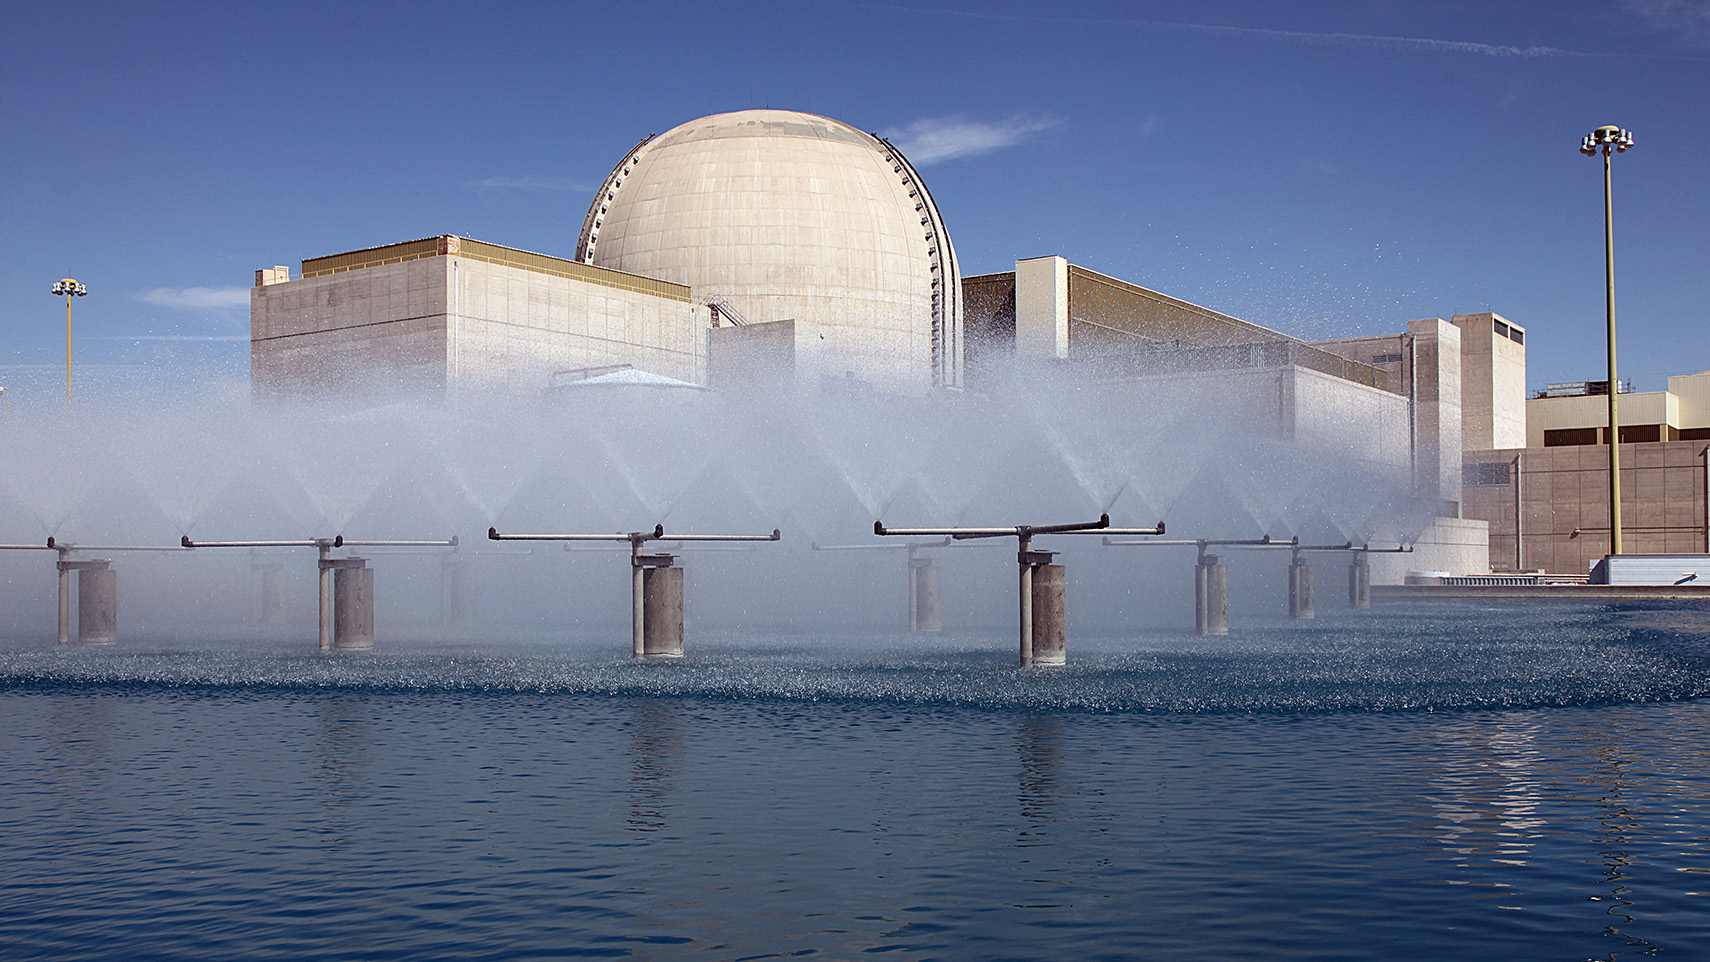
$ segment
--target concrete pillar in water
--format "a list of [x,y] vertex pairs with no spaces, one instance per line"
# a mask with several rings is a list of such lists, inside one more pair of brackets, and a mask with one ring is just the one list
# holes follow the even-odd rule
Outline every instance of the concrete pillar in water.
[[283,624],[287,620],[286,579],[283,566],[278,564],[251,564],[251,622],[258,624]]
[[468,625],[474,621],[474,605],[469,586],[470,580],[468,566],[460,560],[446,559],[441,561],[441,623],[448,625]]
[[83,562],[78,572],[78,636],[81,644],[111,644],[116,642],[116,573],[106,561]]
[[1065,567],[1057,564],[1033,565],[1032,590],[1032,663],[1036,665],[1063,665],[1066,660],[1066,628]]
[[912,558],[910,562],[910,630],[915,631],[938,631],[942,629],[942,615],[940,571],[929,558]]
[[1290,617],[1296,619],[1315,619],[1314,574],[1312,565],[1297,557],[1289,566],[1289,607]]
[[670,566],[651,566],[642,569],[643,587],[643,654],[649,657],[683,657],[683,623],[684,569]]
[[329,555],[334,542],[327,540],[317,542],[319,551],[318,568],[318,642],[320,651],[327,652],[331,650],[334,632],[334,612],[333,589],[334,570],[338,564]]
[[333,561],[334,585],[334,627],[333,646],[341,650],[361,650],[374,648],[373,617],[373,570],[366,567],[365,558],[347,558]]
[[62,553],[61,560],[57,563],[58,581],[58,600],[57,615],[58,625],[57,640],[60,645],[69,644],[70,616],[71,568]]
[[1226,635],[1228,631],[1228,570],[1226,565],[1220,563],[1216,555],[1204,554],[1195,567],[1196,618],[1196,633],[1200,635]]
[[1349,606],[1355,608],[1367,608],[1371,607],[1370,568],[1364,554],[1356,554],[1349,568]]

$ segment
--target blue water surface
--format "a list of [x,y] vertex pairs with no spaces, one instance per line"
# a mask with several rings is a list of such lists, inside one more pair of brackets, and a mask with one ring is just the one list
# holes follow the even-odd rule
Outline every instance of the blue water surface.
[[1225,640],[1160,633],[1074,637],[1067,669],[1018,671],[1002,631],[931,636],[696,630],[682,664],[630,664],[626,638],[383,636],[376,654],[322,657],[296,637],[131,640],[103,650],[11,638],[0,653],[0,955],[8,959],[524,959],[528,958],[1273,959],[1705,957],[1710,935],[1710,615],[1690,605],[1408,605],[1243,627]]

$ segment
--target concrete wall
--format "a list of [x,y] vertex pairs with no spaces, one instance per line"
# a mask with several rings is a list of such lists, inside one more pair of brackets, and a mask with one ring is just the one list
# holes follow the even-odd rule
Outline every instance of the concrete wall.
[[1438,518],[1418,534],[1411,553],[1393,553],[1373,552],[1368,556],[1371,566],[1371,582],[1375,585],[1403,585],[1407,571],[1445,571],[1454,576],[1488,575],[1491,570],[1490,534],[1488,524],[1483,520],[1460,518]]
[[720,390],[741,390],[779,385],[796,380],[797,336],[793,319],[776,322],[714,328],[710,331],[709,385]]
[[448,363],[451,383],[461,388],[517,394],[534,394],[545,388],[556,371],[621,364],[695,384],[706,384],[708,310],[703,306],[498,264],[451,256],[447,265],[450,305]]
[[1292,436],[1301,443],[1322,445],[1326,449],[1340,450],[1374,468],[1399,478],[1406,478],[1410,462],[1408,447],[1408,399],[1378,388],[1357,384],[1317,371],[1293,366],[1287,370],[1285,390],[1291,409],[1288,416]]
[[270,276],[252,290],[252,388],[259,394],[290,394],[326,390],[395,390],[436,392],[463,389],[534,395],[548,386],[555,371],[622,364],[693,383],[706,383],[707,308],[681,300],[452,254],[367,266],[282,283]]
[[[1467,454],[1469,482],[1465,489],[1465,515],[1490,522],[1492,566],[1498,570],[1544,570],[1555,573],[1583,574],[1609,551],[1608,448],[1600,444],[1519,450],[1474,451]],[[1706,538],[1705,441],[1621,444],[1623,550],[1629,553],[1677,553],[1710,551]],[[1519,518],[1520,545],[1516,555],[1516,518]],[[1508,465],[1508,478],[1503,478],[1499,465]]]
[[1069,300],[1068,263],[1063,257],[1049,256],[1016,261],[1015,278],[1015,353],[1021,357],[1065,359],[1069,356]]
[[1710,428],[1710,370],[1693,375],[1671,376],[1668,380],[1668,391],[1679,399],[1678,413],[1679,427],[1685,430]]
[[1442,515],[1458,518],[1462,476],[1461,349],[1459,328],[1439,318],[1410,321],[1407,332],[1412,336],[1411,354],[1416,358],[1412,385],[1415,391],[1415,441],[1414,474],[1417,496],[1428,502],[1439,502]]
[[447,387],[446,278],[445,258],[429,258],[280,283],[271,275],[251,291],[251,387],[257,394],[270,395],[361,389],[440,391]]
[[1452,316],[1452,322],[1461,332],[1462,391],[1461,396],[1463,444],[1466,448],[1485,450],[1526,445],[1526,371],[1524,330],[1499,315],[1487,313]]

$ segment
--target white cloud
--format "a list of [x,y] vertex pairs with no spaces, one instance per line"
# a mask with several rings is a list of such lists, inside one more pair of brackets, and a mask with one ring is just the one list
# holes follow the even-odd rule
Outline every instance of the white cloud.
[[1061,121],[1054,118],[1013,117],[997,122],[978,122],[957,116],[917,120],[900,128],[894,128],[884,131],[884,136],[896,144],[912,162],[922,166],[945,160],[984,154],[1020,143],[1032,135],[1059,126]]
[[494,176],[471,182],[470,186],[481,189],[494,190],[517,190],[541,192],[589,192],[594,188],[568,178],[541,176],[528,176],[516,177]]
[[1625,0],[1624,7],[1656,30],[1673,34],[1690,46],[1699,47],[1710,46],[1710,0]]
[[231,309],[248,306],[250,302],[250,287],[187,287],[183,288],[152,288],[137,295],[141,300],[159,306],[183,309]]
[[[1539,45],[1526,46],[1420,37],[1295,30],[1116,17],[1081,17],[994,13],[982,10],[915,7],[891,3],[855,3],[859,6],[986,20],[1059,25],[1069,24],[1083,27],[1144,29],[1245,37],[1317,45],[1410,50],[1506,58],[1573,57],[1616,56],[1612,53],[1591,53]],[[1628,0],[1633,3],[1650,6],[1674,6],[1701,10],[1705,0]]]

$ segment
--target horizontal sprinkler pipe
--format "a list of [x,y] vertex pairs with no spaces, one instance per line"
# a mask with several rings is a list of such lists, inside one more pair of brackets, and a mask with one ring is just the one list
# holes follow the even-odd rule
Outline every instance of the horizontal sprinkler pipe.
[[1103,541],[1104,546],[1141,546],[1145,545],[1164,546],[1264,546],[1293,547],[1296,541],[1274,542],[1268,534],[1259,539],[1231,539],[1157,540],[1119,540],[1106,537]]
[[245,547],[300,547],[333,548],[342,547],[345,543],[341,535],[331,539],[239,541],[194,541],[186,535],[181,537],[181,546],[185,548],[222,548]]
[[669,540],[679,542],[773,542],[781,540],[781,533],[780,529],[775,529],[768,535],[671,535]]
[[342,546],[381,547],[442,547],[457,548],[459,541],[458,537],[454,535],[449,540],[342,540]]
[[658,540],[664,537],[662,525],[658,525],[650,532],[613,533],[607,534],[500,534],[493,526],[488,529],[488,539],[496,541],[516,540],[541,541],[606,541],[634,543],[640,541]]

